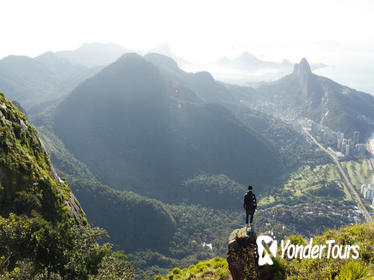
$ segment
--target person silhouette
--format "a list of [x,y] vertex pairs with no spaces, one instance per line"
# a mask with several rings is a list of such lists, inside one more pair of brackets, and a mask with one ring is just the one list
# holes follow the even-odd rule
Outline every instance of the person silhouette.
[[249,216],[250,214],[250,226],[252,227],[253,218],[255,211],[257,207],[256,197],[252,190],[253,189],[251,185],[248,186],[248,191],[245,195],[244,198],[243,207],[246,212],[246,225],[247,229],[249,226],[248,224]]

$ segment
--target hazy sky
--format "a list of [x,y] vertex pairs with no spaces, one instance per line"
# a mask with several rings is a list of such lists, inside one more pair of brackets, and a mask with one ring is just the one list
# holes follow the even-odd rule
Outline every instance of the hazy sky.
[[143,1],[145,0],[121,1],[107,0],[103,1],[67,0],[62,1],[44,0],[14,0],[0,2],[1,15],[0,20],[0,57],[12,54],[23,54],[34,56],[48,50],[75,49],[85,42],[113,42],[132,49],[150,49],[164,42],[169,42],[175,52],[188,60],[199,62],[214,60],[224,55],[231,56],[247,50],[263,58],[280,60],[285,57],[295,61],[306,55],[311,61],[332,62],[335,56],[338,60],[350,56],[374,57],[374,1],[366,0],[337,1],[321,0],[305,1],[299,0],[249,1],[171,0]]

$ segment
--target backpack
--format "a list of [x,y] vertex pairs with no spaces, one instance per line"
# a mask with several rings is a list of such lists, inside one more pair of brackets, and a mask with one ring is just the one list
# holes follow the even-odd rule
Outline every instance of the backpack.
[[257,208],[256,198],[254,194],[252,193],[247,193],[244,198],[244,203],[246,207],[246,209],[250,209],[252,210]]

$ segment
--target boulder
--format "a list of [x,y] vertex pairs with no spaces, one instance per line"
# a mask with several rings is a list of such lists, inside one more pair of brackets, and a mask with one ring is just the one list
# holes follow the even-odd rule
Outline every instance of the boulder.
[[228,247],[228,254],[227,259],[230,271],[232,275],[232,280],[252,280],[259,279],[258,256],[258,250],[256,242],[257,234],[253,231],[247,233],[246,227],[242,227],[244,228],[234,230],[229,236]]

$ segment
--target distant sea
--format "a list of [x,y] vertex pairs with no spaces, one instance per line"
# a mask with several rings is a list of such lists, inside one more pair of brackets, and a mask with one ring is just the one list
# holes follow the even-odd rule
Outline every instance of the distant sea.
[[327,67],[315,70],[314,72],[315,74],[327,77],[339,83],[354,89],[368,93],[374,95],[374,62],[370,63],[362,63],[358,64],[354,63],[341,63],[338,65],[330,65]]

